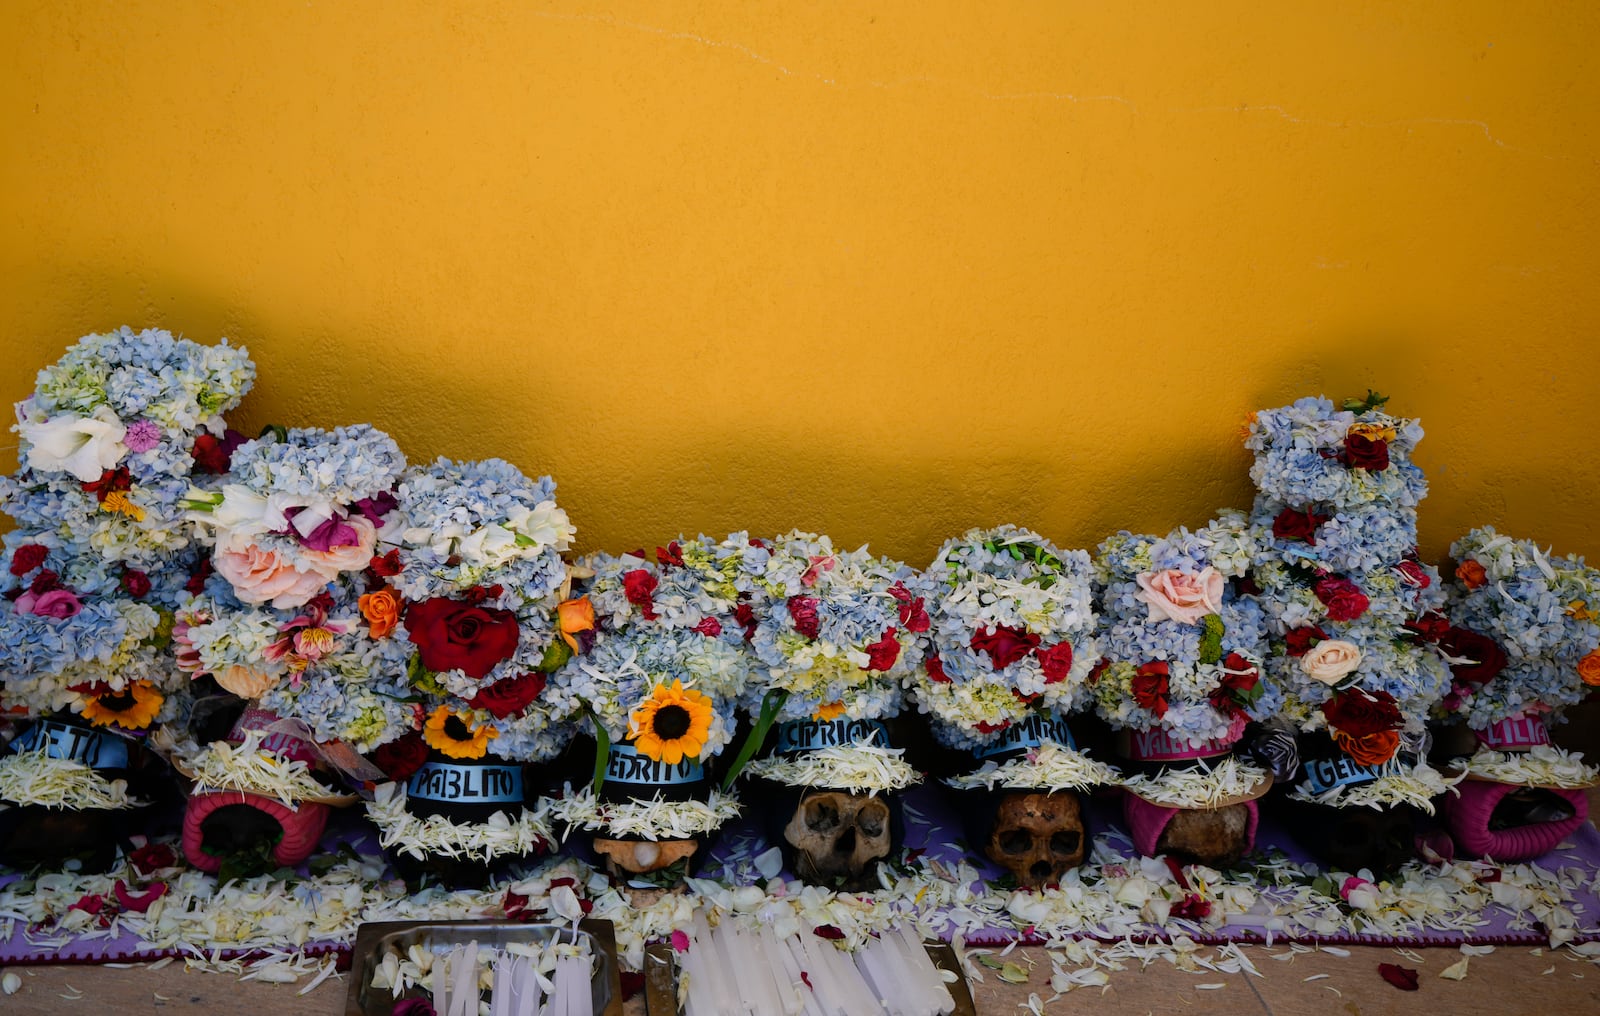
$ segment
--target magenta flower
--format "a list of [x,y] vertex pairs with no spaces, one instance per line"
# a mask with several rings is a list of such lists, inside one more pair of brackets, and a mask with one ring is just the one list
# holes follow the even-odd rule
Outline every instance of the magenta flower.
[[158,425],[148,420],[139,420],[128,427],[122,441],[131,452],[140,453],[147,451],[155,447],[160,443],[162,432]]

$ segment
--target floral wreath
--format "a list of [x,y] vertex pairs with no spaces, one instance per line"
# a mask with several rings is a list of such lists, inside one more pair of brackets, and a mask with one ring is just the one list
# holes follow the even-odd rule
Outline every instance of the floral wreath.
[[974,747],[995,741],[1007,727],[1037,712],[1066,712],[1084,700],[1089,672],[1098,658],[1088,553],[1062,551],[1037,534],[1011,525],[989,530],[975,530],[945,543],[924,576],[932,618],[929,650],[914,677],[913,690],[919,709],[933,716],[935,733],[954,747]]

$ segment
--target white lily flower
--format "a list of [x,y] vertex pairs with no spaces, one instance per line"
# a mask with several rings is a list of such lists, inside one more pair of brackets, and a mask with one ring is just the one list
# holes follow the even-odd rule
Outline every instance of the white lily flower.
[[123,441],[127,429],[109,408],[101,406],[93,416],[86,417],[75,414],[61,414],[41,422],[22,420],[17,430],[30,445],[26,461],[30,468],[43,472],[67,471],[84,483],[99,480],[105,470],[115,467],[128,450]]

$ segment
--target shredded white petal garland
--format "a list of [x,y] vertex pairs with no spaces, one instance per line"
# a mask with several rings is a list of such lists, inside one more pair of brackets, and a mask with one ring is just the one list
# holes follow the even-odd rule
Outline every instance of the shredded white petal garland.
[[1216,807],[1229,799],[1250,794],[1269,775],[1263,767],[1230,755],[1212,764],[1200,759],[1198,765],[1186,768],[1169,768],[1156,775],[1139,774],[1122,778],[1124,787],[1144,800],[1163,806],[1186,809],[1203,809]]
[[546,802],[522,811],[513,819],[501,810],[478,823],[457,822],[441,815],[417,816],[406,809],[407,796],[404,783],[393,782],[380,785],[367,806],[367,813],[379,830],[381,846],[394,848],[419,859],[432,855],[488,862],[500,857],[529,855],[547,850],[557,839],[549,821],[550,812]]
[[665,801],[658,799],[612,802],[600,801],[588,786],[576,791],[569,787],[564,795],[551,802],[551,816],[590,831],[604,831],[615,837],[640,837],[650,841],[692,838],[716,830],[739,815],[742,808],[736,796],[713,790],[708,800]]
[[50,757],[45,747],[0,758],[0,797],[15,805],[38,805],[50,808],[78,810],[92,809],[123,810],[141,806],[145,803],[129,796],[126,781],[107,779],[82,762]]
[[921,781],[921,777],[912,766],[903,760],[904,750],[859,744],[832,746],[791,756],[770,757],[752,762],[745,768],[747,773],[791,786],[879,792],[901,790]]
[[1435,814],[1432,799],[1446,793],[1466,776],[1460,775],[1448,779],[1424,762],[1419,762],[1415,767],[1362,784],[1334,787],[1319,794],[1309,793],[1303,783],[1296,785],[1289,795],[1292,799],[1342,807],[1368,807],[1379,809],[1399,804],[1413,805],[1430,815]]
[[347,797],[354,801],[353,795],[341,795],[314,779],[306,761],[286,758],[260,747],[264,734],[252,731],[243,742],[236,744],[225,741],[214,742],[191,752],[179,751],[179,766],[198,784],[211,789],[232,790],[274,797],[291,808],[299,800]]
[[1540,745],[1526,751],[1502,753],[1482,748],[1470,757],[1454,759],[1449,766],[1468,775],[1513,785],[1550,787],[1565,789],[1584,789],[1600,781],[1600,768],[1585,764],[1581,753],[1569,752],[1553,745]]
[[1047,741],[1026,756],[1013,759],[1002,764],[988,762],[972,773],[945,779],[946,783],[958,789],[1033,789],[1054,791],[1087,788],[1100,785],[1115,785],[1123,781],[1117,771],[1108,765],[1058,743]]

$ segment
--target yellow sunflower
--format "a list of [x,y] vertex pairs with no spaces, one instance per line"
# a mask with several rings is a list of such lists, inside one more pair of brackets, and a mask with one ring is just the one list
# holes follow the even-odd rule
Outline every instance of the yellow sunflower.
[[452,711],[448,706],[441,705],[430,714],[423,728],[423,738],[428,745],[451,758],[462,759],[478,759],[487,754],[488,741],[498,737],[498,731],[491,725],[471,726],[471,714]]
[[126,729],[143,729],[149,726],[159,712],[164,700],[163,694],[149,681],[140,680],[131,683],[120,691],[115,691],[104,685],[99,685],[88,693],[82,703],[82,716],[96,726],[118,725]]
[[706,695],[693,689],[685,689],[679,679],[670,685],[656,685],[650,698],[634,709],[630,717],[629,734],[637,751],[653,760],[675,765],[685,758],[697,758],[704,749],[712,721],[712,700]]
[[842,701],[821,704],[813,714],[813,719],[819,721],[832,721],[845,713],[845,707]]

